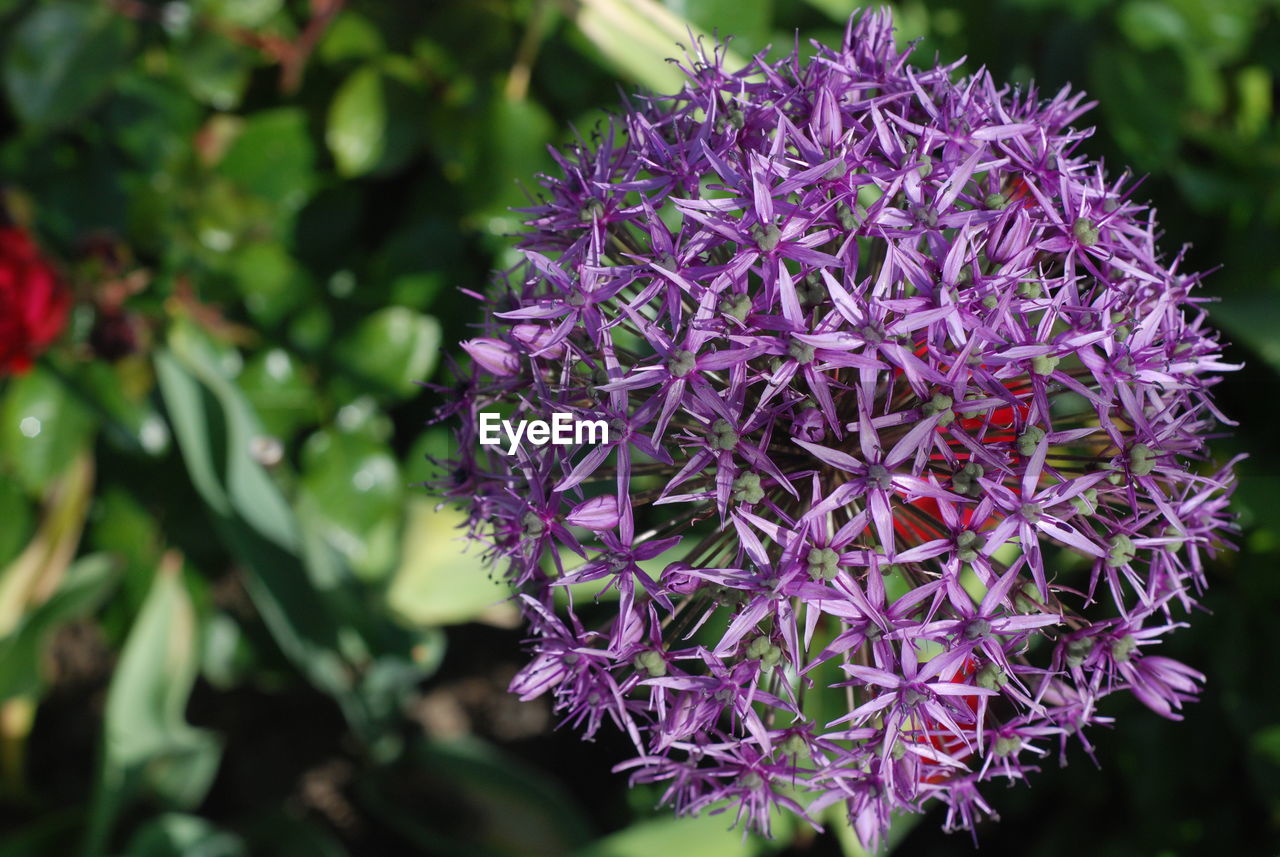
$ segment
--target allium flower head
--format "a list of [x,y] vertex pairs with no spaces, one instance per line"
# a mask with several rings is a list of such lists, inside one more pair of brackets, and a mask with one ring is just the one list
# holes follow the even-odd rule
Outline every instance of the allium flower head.
[[[655,782],[680,813],[718,806],[765,831],[777,806],[813,820],[840,804],[865,843],[875,843],[893,813],[946,804],[948,827],[968,827],[989,808],[989,781],[1021,781],[1047,755],[1109,720],[1105,696],[1128,691],[1162,716],[1177,718],[1204,676],[1156,652],[1205,587],[1204,558],[1223,546],[1232,471],[1207,467],[1206,440],[1223,421],[1209,395],[1225,366],[1191,274],[1157,250],[1154,214],[1078,149],[1089,133],[1073,125],[1090,106],[1067,88],[1050,98],[996,84],[986,72],[957,79],[954,66],[916,69],[894,45],[888,13],[855,15],[840,49],[726,70],[723,51],[695,51],[680,95],[639,99],[591,142],[560,153],[520,245],[525,260],[490,297],[482,336],[464,344],[472,359],[448,411],[462,425],[445,492],[469,503],[471,530],[515,589],[530,630],[532,658],[511,686],[523,699],[551,693],[564,719],[590,737],[600,728],[623,730],[636,754],[618,765],[636,782]],[[533,421],[565,413],[611,426],[605,444],[479,446],[480,413]]]

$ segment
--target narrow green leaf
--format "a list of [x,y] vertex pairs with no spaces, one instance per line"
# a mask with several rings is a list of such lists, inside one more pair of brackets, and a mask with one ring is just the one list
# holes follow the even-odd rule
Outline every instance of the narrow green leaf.
[[191,727],[185,720],[185,711],[198,669],[195,612],[181,575],[181,558],[170,553],[161,563],[144,604],[131,629],[109,686],[103,720],[103,741],[86,842],[86,854],[100,853],[118,813],[143,791],[174,807],[193,807],[203,799],[216,773],[221,751],[219,740],[209,732]]
[[180,562],[172,558],[162,563],[140,613],[130,631],[109,689],[104,717],[106,764],[126,772],[175,746],[210,741],[210,736],[187,725],[184,713],[198,666],[194,609],[181,577]]
[[7,565],[25,546],[30,538],[35,526],[35,510],[33,504],[22,487],[16,480],[0,478],[0,520],[7,522],[0,530],[0,566]]
[[850,15],[859,6],[852,0],[803,0],[809,5],[830,17],[835,22],[843,24],[848,20]]
[[39,695],[42,685],[41,666],[48,641],[61,626],[93,612],[114,587],[118,579],[117,570],[107,555],[97,554],[82,558],[68,569],[63,581],[53,596],[24,615],[15,629],[0,640],[0,700],[26,695]]
[[[668,59],[681,55],[679,45],[689,45],[691,33],[694,40],[706,34],[679,15],[654,0],[583,0],[576,7],[574,22],[606,59],[622,73],[657,92],[676,92],[683,86],[684,76]],[[726,58],[726,67],[735,70],[746,63],[736,52],[729,52]]]
[[[735,47],[743,53],[750,54],[764,49],[769,42],[773,17],[774,0],[663,0],[663,4],[670,10],[707,31],[716,33],[721,38],[733,38]],[[687,41],[687,35],[680,38],[682,43]],[[849,9],[844,14],[847,21]]]
[[[411,657],[416,638],[386,622],[386,617],[373,611],[313,522],[302,523],[272,479],[252,455],[253,441],[260,433],[259,424],[244,398],[219,365],[218,356],[194,329],[178,325],[171,331],[170,350],[159,349],[155,357],[160,388],[191,479],[207,505],[220,537],[244,568],[246,589],[280,649],[312,684],[335,698],[361,738],[373,741],[387,723],[357,690],[363,665],[378,657],[390,657],[418,665],[418,680],[425,674],[430,661]],[[225,444],[216,445],[210,427],[225,426]]]
[[205,393],[198,381],[167,351],[161,350],[156,353],[154,361],[158,380],[166,407],[193,486],[213,512],[224,517],[231,513],[230,503],[222,484],[218,466],[214,459],[214,446]]

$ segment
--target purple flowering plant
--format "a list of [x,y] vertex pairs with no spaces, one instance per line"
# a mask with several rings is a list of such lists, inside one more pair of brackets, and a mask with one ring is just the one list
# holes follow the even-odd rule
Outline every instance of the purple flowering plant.
[[[958,78],[955,64],[919,69],[895,46],[888,12],[866,12],[851,19],[842,46],[727,70],[724,50],[696,48],[681,66],[689,79],[678,95],[636,98],[594,140],[563,151],[519,242],[523,261],[485,298],[484,334],[462,344],[471,357],[444,413],[457,427],[457,451],[438,487],[469,506],[470,533],[513,587],[529,628],[532,657],[510,688],[524,700],[550,693],[562,718],[589,738],[604,727],[629,735],[635,757],[617,764],[636,783],[653,783],[680,814],[723,808],[767,834],[772,812],[787,810],[814,823],[839,804],[863,843],[875,845],[893,814],[946,805],[946,826],[969,828],[990,808],[987,783],[1024,781],[1045,757],[1110,721],[1103,698],[1124,691],[1174,720],[1205,676],[1157,652],[1164,636],[1184,623],[1206,583],[1204,560],[1227,545],[1232,465],[1212,466],[1205,445],[1225,419],[1210,396],[1226,365],[1192,274],[1159,252],[1154,212],[1132,198],[1135,185],[1077,152],[1090,133],[1073,125],[1091,106],[1067,88],[1051,97],[999,85],[984,71]],[[588,445],[481,446],[481,413],[533,421],[561,414],[608,423],[607,439]]]

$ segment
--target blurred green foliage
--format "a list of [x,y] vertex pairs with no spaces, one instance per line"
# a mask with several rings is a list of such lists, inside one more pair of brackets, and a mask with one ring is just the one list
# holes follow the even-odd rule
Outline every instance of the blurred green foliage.
[[[382,0],[0,0],[0,187],[7,216],[35,232],[77,293],[68,337],[31,372],[0,387],[0,855],[557,855],[861,853],[845,828],[820,835],[786,822],[774,844],[728,832],[723,816],[674,822],[609,772],[610,747],[582,748],[573,734],[552,734],[545,705],[515,705],[502,690],[520,656],[512,612],[478,558],[456,541],[458,517],[424,495],[425,454],[446,452],[447,436],[423,425],[439,399],[418,382],[448,383],[439,354],[476,320],[472,303],[456,293],[514,261],[509,242],[535,173],[551,168],[546,147],[592,131],[624,90],[679,86],[671,57],[691,34],[732,35],[735,58],[807,37],[835,43],[853,6],[845,0],[458,0],[423,4]],[[1028,789],[993,797],[1005,820],[980,832],[990,854],[1061,855],[1272,854],[1280,835],[1280,704],[1276,676],[1280,484],[1274,428],[1280,391],[1280,128],[1274,111],[1280,65],[1280,5],[1274,0],[905,0],[895,4],[902,40],[919,39],[916,62],[962,57],[1010,82],[1084,86],[1098,102],[1091,153],[1144,174],[1171,252],[1187,241],[1190,268],[1224,267],[1208,280],[1216,317],[1249,365],[1222,385],[1222,405],[1243,424],[1219,451],[1250,450],[1239,497],[1244,551],[1212,569],[1211,614],[1177,637],[1181,657],[1211,675],[1206,697],[1180,725],[1121,709],[1115,733],[1097,736],[1100,772],[1078,751]],[[968,852],[968,841],[941,837],[934,818],[898,832],[904,854]]]

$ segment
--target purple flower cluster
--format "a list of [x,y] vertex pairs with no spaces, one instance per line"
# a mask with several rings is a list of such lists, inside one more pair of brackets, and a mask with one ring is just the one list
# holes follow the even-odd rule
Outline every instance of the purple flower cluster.
[[[1089,133],[1071,126],[1090,106],[1066,88],[1050,99],[995,84],[986,72],[954,80],[955,66],[915,69],[894,45],[887,12],[852,19],[842,47],[727,71],[721,51],[694,53],[680,95],[639,99],[594,140],[561,153],[520,247],[525,261],[487,299],[485,332],[463,345],[472,358],[448,410],[461,424],[444,492],[469,504],[471,530],[515,589],[531,632],[532,659],[511,686],[525,700],[548,692],[565,719],[590,738],[605,723],[629,735],[636,757],[619,765],[637,783],[655,783],[679,813],[724,807],[764,831],[779,806],[814,822],[840,804],[864,843],[875,844],[893,814],[945,803],[949,827],[968,827],[990,810],[983,784],[1024,779],[1041,758],[1108,718],[1099,702],[1122,690],[1173,719],[1204,677],[1155,651],[1205,587],[1204,563],[1230,531],[1231,467],[1204,467],[1206,440],[1224,420],[1209,397],[1226,366],[1190,274],[1157,252],[1154,214],[1076,149]],[[609,423],[608,440],[592,446],[480,446],[482,412],[531,421],[561,413]]]

